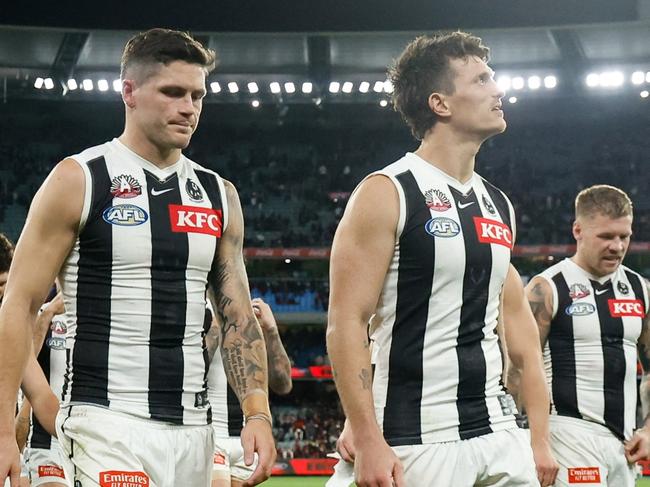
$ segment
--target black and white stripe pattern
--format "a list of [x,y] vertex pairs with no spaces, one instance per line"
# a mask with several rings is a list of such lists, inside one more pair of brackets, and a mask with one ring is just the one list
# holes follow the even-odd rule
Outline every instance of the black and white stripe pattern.
[[471,438],[499,430],[516,427],[508,398],[502,384],[503,364],[496,331],[501,291],[509,267],[514,217],[511,205],[503,193],[476,175],[466,184],[461,184],[413,154],[408,155],[379,172],[393,180],[400,200],[400,214],[394,254],[370,329],[376,363],[374,376],[373,391],[377,416],[388,443],[393,446],[440,442]]
[[68,338],[70,352],[63,403],[90,403],[139,416],[176,424],[204,424],[210,421],[210,410],[206,395],[206,362],[203,355],[203,324],[207,278],[214,261],[221,232],[226,228],[228,215],[223,182],[217,175],[184,157],[169,169],[161,170],[133,153],[118,141],[114,140],[73,157],[84,170],[87,192],[78,239],[61,272],[61,280],[69,323],[73,323]]
[[545,368],[552,399],[551,414],[579,418],[606,426],[621,440],[629,439],[635,427],[637,395],[636,381],[637,343],[642,327],[642,315],[648,312],[648,295],[641,276],[622,265],[613,275],[598,279],[590,275],[570,259],[565,259],[540,274],[551,285],[554,307],[550,331],[544,351]]

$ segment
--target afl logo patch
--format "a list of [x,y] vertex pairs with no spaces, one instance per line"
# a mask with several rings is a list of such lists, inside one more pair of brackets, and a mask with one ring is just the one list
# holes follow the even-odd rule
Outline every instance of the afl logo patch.
[[450,218],[440,217],[438,218],[433,218],[426,222],[425,227],[426,232],[430,235],[437,237],[449,238],[458,235],[460,232],[460,225]]
[[124,204],[120,205],[116,205],[108,208],[103,212],[102,217],[108,224],[123,226],[136,226],[145,223],[148,219],[148,215],[145,210],[137,206],[128,204]]
[[47,340],[46,344],[50,349],[59,350],[64,350],[66,347],[66,339],[62,337],[52,337]]
[[567,307],[565,311],[567,315],[572,316],[584,316],[588,315],[593,314],[596,310],[595,306],[589,303],[573,303]]
[[198,202],[203,201],[203,194],[199,186],[195,182],[190,179],[188,179],[185,186],[188,195],[192,201]]

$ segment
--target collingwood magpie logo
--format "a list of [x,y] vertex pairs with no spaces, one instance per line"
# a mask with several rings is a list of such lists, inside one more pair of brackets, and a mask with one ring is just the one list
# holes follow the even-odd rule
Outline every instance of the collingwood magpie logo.
[[185,186],[187,193],[191,200],[196,201],[194,202],[199,202],[203,201],[203,194],[199,186],[195,182],[190,179],[188,179]]

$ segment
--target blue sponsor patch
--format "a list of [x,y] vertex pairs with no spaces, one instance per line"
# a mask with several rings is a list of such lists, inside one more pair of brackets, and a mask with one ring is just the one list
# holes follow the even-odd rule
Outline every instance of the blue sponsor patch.
[[434,218],[426,222],[425,229],[427,233],[433,236],[447,238],[457,236],[460,232],[460,227],[458,223],[450,218],[442,217]]
[[588,315],[593,314],[596,310],[595,306],[589,303],[584,303],[579,302],[571,304],[567,307],[565,311],[567,315],[574,316],[584,316]]
[[148,219],[148,215],[146,211],[137,206],[129,204],[120,204],[108,208],[103,212],[102,216],[105,221],[113,225],[128,226],[136,226],[145,223]]

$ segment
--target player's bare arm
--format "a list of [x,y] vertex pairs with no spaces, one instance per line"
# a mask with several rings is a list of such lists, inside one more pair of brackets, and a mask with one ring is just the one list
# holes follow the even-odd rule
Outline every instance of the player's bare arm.
[[[650,315],[647,313],[643,320],[642,331],[637,345],[638,355],[640,361],[643,369],[642,379],[640,384],[639,391],[644,421],[643,427],[635,431],[633,436],[625,445],[625,452],[628,462],[632,463],[642,460],[650,459]],[[646,288],[650,291],[650,282],[645,281]]]
[[58,413],[60,404],[58,399],[52,390],[37,360],[35,355],[32,354],[28,360],[23,377],[21,388],[27,399],[32,406],[34,414],[46,431],[53,437],[57,437],[55,425],[56,416]]
[[84,176],[81,168],[74,160],[66,159],[57,165],[37,193],[33,201],[20,239],[16,247],[0,314],[0,368],[3,372],[0,376],[0,483],[11,470],[12,482],[17,486],[19,472],[18,451],[15,440],[14,421],[15,398],[28,357],[32,350],[32,331],[37,314],[56,275],[74,243],[82,210],[85,187]]
[[503,291],[503,318],[509,355],[513,368],[520,370],[520,393],[528,415],[531,435],[531,442],[539,479],[542,487],[553,485],[558,471],[558,466],[551,452],[549,426],[548,421],[550,400],[543,369],[539,333],[520,278],[514,267],[510,265]]
[[239,197],[233,185],[226,180],[225,184],[229,213],[229,221],[220,242],[211,277],[210,288],[213,305],[221,323],[221,351],[224,368],[229,383],[239,398],[246,422],[241,434],[246,465],[252,464],[254,450],[259,454],[258,468],[244,485],[256,485],[270,476],[276,453],[271,427],[271,417],[268,403],[267,368],[267,358],[262,332],[253,311],[243,257],[244,222]]
[[270,306],[260,298],[254,298],[252,302],[253,309],[262,329],[266,346],[269,377],[269,386],[271,390],[277,394],[284,395],[288,394],[292,390],[291,368],[291,364],[280,337],[277,325]]
[[372,398],[372,380],[369,345],[367,331],[368,322],[376,307],[394,249],[399,209],[397,191],[391,181],[383,176],[374,176],[364,181],[350,199],[334,238],[330,263],[330,305],[328,314],[327,347],[333,366],[336,385],[357,446],[355,469],[355,481],[360,487],[371,486],[403,486],[402,467],[396,456],[386,443],[378,426]]

